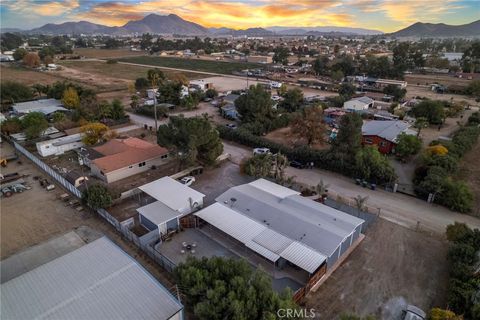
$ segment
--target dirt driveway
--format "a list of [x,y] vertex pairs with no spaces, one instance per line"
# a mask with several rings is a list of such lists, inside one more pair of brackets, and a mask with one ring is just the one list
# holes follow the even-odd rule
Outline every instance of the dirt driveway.
[[[323,319],[337,319],[341,313],[355,313],[362,316],[369,315],[380,315],[387,312],[384,307],[390,300],[402,300],[426,310],[436,306],[445,307],[445,301],[448,273],[446,261],[447,247],[444,241],[402,227],[379,218],[376,223],[370,228],[364,240],[348,258],[318,290],[307,297],[307,308],[316,308],[316,318]],[[391,309],[391,303],[388,304]]]

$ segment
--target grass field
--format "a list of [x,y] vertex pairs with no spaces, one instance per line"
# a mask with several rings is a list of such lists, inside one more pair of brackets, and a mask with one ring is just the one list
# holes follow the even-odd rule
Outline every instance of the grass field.
[[217,61],[201,60],[194,58],[185,58],[163,57],[157,57],[144,56],[140,57],[119,58],[119,61],[132,63],[152,65],[160,67],[176,68],[215,73],[226,74],[231,74],[235,71],[240,71],[246,69],[263,67],[259,64],[242,62],[227,62]]
[[[102,61],[73,61],[62,61],[58,63],[64,66],[94,75],[106,76],[119,79],[134,80],[140,77],[145,77],[148,69],[151,68],[133,65],[117,64],[108,64]],[[167,70],[165,72],[167,76],[172,76],[176,74],[181,74],[190,79],[197,79],[203,77],[200,74],[177,71],[171,71]]]
[[131,51],[128,49],[105,49],[83,48],[77,48],[73,50],[75,55],[80,55],[84,56],[88,58],[117,58],[121,57],[140,56],[145,55],[145,52],[137,51]]

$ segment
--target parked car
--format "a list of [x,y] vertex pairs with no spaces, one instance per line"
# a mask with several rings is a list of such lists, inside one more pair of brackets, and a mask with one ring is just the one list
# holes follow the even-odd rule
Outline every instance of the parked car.
[[283,83],[279,82],[271,81],[269,84],[272,89],[276,89],[281,88],[282,84]]
[[226,124],[226,127],[232,129],[236,129],[237,127],[237,125],[232,123],[228,123],[230,124]]
[[302,163],[298,161],[294,160],[290,162],[290,166],[295,168],[302,169],[306,167],[305,164]]
[[191,176],[186,176],[188,177],[184,177],[179,181],[183,184],[187,186],[189,186],[193,184],[196,180],[195,177]]
[[253,150],[253,154],[256,155],[267,154],[271,153],[269,148],[256,148],[254,149]]

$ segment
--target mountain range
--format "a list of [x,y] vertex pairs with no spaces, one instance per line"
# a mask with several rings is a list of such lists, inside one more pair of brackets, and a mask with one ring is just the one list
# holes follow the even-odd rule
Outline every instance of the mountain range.
[[[359,28],[326,26],[322,27],[287,27],[277,26],[265,28],[250,28],[241,30],[237,30],[229,28],[206,28],[199,24],[185,20],[174,14],[164,15],[150,14],[139,20],[133,20],[120,27],[111,27],[85,21],[73,22],[67,22],[59,24],[47,24],[41,27],[30,30],[24,30],[23,33],[38,34],[98,34],[121,35],[141,33],[191,35],[202,35],[221,36],[230,35],[235,37],[248,36],[252,37],[257,36],[271,36],[302,35],[306,36],[311,35],[316,36],[329,34],[342,35],[375,35],[382,34],[382,31]],[[418,22],[406,28],[386,35],[397,37],[438,37],[461,36],[478,36],[480,33],[480,20],[468,24],[455,26],[453,25],[424,23]],[[5,28],[1,32],[7,32]]]
[[428,23],[424,23],[418,22],[406,28],[400,30],[388,35],[398,37],[453,37],[476,36],[480,36],[480,20],[476,21],[462,25],[449,25],[441,23],[436,24]]

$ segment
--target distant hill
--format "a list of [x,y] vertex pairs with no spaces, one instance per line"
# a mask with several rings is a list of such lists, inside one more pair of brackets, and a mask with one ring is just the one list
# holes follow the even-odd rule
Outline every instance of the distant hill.
[[229,28],[210,28],[209,31],[214,35],[230,35],[235,37],[248,36],[246,37],[265,36],[270,36],[274,34],[273,32],[263,28],[253,28],[243,29],[237,30]]
[[131,21],[124,25],[122,28],[128,32],[133,33],[144,33],[167,34],[199,35],[207,34],[209,30],[200,25],[192,22],[187,21],[174,14],[170,14],[165,16],[154,14],[146,15],[143,19],[136,21]]
[[121,27],[112,27],[91,23],[86,21],[74,22],[68,22],[60,24],[47,24],[39,28],[33,29],[25,32],[37,34],[117,34],[144,33],[167,34],[198,35],[207,34],[209,30],[198,24],[184,20],[175,14],[165,15],[150,14],[140,20],[130,21]]
[[77,22],[67,22],[59,24],[54,24],[50,23],[38,28],[33,29],[28,31],[28,33],[39,34],[78,34],[107,33],[111,33],[111,29],[116,29],[107,26],[96,24],[85,21],[81,21]]
[[441,23],[436,24],[428,23],[424,23],[418,22],[408,27],[387,35],[395,37],[459,37],[480,36],[480,19],[471,23],[462,25],[449,25]]
[[294,28],[288,27],[277,26],[266,28],[269,30],[274,32],[279,35],[311,35],[320,34],[341,33],[346,34],[367,35],[384,34],[381,31],[361,28],[345,27],[328,26],[316,27],[302,27]]

